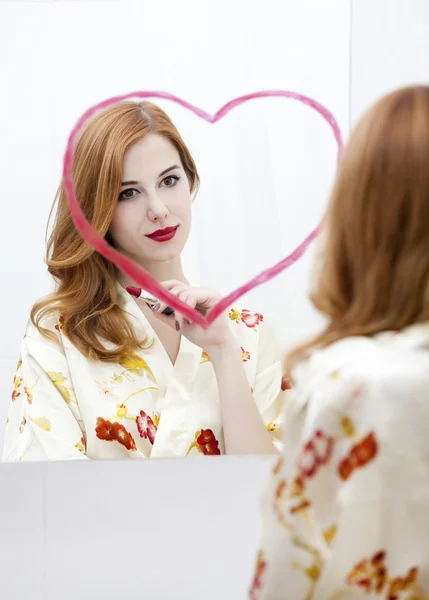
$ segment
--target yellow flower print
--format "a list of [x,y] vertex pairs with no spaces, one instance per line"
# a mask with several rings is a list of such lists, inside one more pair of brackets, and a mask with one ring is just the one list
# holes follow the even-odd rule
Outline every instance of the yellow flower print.
[[202,364],[206,362],[210,362],[210,359],[206,351],[203,350],[201,358],[200,364]]
[[323,563],[321,555],[318,549],[309,544],[296,535],[292,536],[292,543],[298,548],[306,552],[312,556],[312,563],[309,567],[305,567],[299,563],[292,563],[293,567],[302,571],[310,579],[311,585],[307,598],[312,598],[315,589],[316,583],[320,577],[322,569]]
[[75,445],[76,448],[83,453],[85,453],[85,441],[83,437],[82,437],[79,443],[78,441]]
[[16,369],[17,370],[19,370],[22,364],[22,360],[20,359],[19,359]]
[[274,422],[271,422],[266,425],[266,428],[268,432],[272,432],[276,430],[277,426]]
[[123,356],[119,362],[120,365],[129,372],[136,375],[143,375],[142,371],[146,372],[149,379],[155,383],[156,383],[156,379],[153,373],[147,364],[145,360],[140,357],[133,351]]
[[66,402],[68,404],[73,401],[71,396],[70,391],[64,384],[67,380],[67,379],[62,373],[58,372],[47,372],[48,377],[50,378],[52,382],[58,390],[63,398]]
[[334,539],[337,532],[337,527],[334,525],[329,528],[323,532],[323,536],[328,545],[331,545]]
[[242,356],[242,361],[244,362],[248,362],[246,361],[250,360],[250,353],[247,351],[242,347],[241,346]]
[[45,417],[41,417],[37,418],[33,418],[30,420],[43,430],[49,432],[51,431],[51,425],[49,420]]
[[158,413],[153,413],[152,417],[153,423],[154,423],[156,428],[158,428],[160,420],[160,414]]
[[127,417],[128,409],[128,407],[123,403],[121,404],[117,404],[116,407],[116,416],[119,418],[123,418]]
[[231,309],[231,310],[228,315],[230,320],[235,321],[238,323],[241,319],[241,313],[235,309]]
[[111,383],[122,383],[123,379],[123,377],[124,376],[113,373],[113,377],[111,379]]
[[32,396],[30,389],[32,389],[25,386],[24,387],[24,391],[27,397],[28,404],[30,404],[31,406],[33,399],[33,394]]
[[344,416],[341,420],[340,425],[343,432],[347,437],[351,437],[351,438],[355,436],[355,430],[353,424],[351,420],[348,416]]

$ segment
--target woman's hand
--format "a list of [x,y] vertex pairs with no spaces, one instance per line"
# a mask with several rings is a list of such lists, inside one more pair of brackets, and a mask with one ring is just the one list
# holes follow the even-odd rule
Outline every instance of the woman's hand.
[[[205,330],[198,325],[192,323],[182,315],[178,313],[174,313],[169,316],[163,315],[162,312],[168,305],[160,302],[152,311],[157,318],[181,333],[194,344],[202,348],[210,355],[210,349],[213,349],[230,344],[232,340],[232,334],[228,322],[228,317],[224,314],[221,315]],[[221,296],[218,292],[208,288],[198,287],[193,287],[176,280],[171,280],[160,283],[163,287],[183,302],[187,304],[192,308],[200,310],[204,314],[208,314],[213,307],[221,300]]]

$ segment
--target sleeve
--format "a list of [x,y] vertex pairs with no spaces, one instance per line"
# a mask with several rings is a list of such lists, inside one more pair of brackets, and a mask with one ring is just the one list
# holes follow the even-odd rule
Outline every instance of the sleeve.
[[264,423],[272,438],[274,444],[278,450],[282,451],[284,432],[284,415],[285,403],[289,388],[288,384],[282,374],[282,355],[277,344],[272,330],[267,323],[263,322],[259,326],[259,337],[257,365],[252,392]]
[[306,600],[388,598],[427,598],[429,593],[429,521],[428,517],[429,493],[428,459],[429,455],[427,394],[429,375],[424,375],[425,383],[419,386],[408,377],[401,380],[395,376],[367,385],[351,380],[344,382],[332,380],[314,393],[307,403],[293,393],[289,400],[293,407],[286,415],[286,434],[284,450],[274,468],[263,499],[263,532],[249,599],[254,600]]
[[3,457],[3,462],[60,460],[75,459],[86,459],[85,448],[85,434],[78,404],[73,391],[67,360],[58,336],[58,343],[45,338],[30,324],[26,335],[21,344],[21,355],[14,380],[12,395],[6,427]]

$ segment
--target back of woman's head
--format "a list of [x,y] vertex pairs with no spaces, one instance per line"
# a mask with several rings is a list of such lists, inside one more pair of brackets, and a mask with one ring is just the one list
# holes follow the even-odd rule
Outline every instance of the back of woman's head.
[[[32,321],[42,333],[50,337],[47,331],[41,324],[44,317],[57,311],[61,314],[63,330],[78,349],[87,356],[104,360],[117,360],[126,352],[137,349],[141,344],[119,305],[116,268],[81,238],[73,223],[67,202],[66,192],[62,181],[52,209],[56,208],[55,222],[47,245],[47,260],[48,270],[58,283],[55,293],[35,303],[31,315]],[[125,152],[148,134],[158,134],[169,140],[178,152],[192,192],[196,192],[199,182],[197,170],[191,155],[174,125],[164,111],[149,102],[125,102],[115,104],[100,112],[85,125],[76,143],[73,159],[73,180],[78,200],[86,218],[100,234],[108,238],[108,232],[120,193]],[[106,350],[105,345],[101,340],[106,340],[115,346],[115,350]]]
[[384,97],[367,112],[355,128],[342,155],[326,218],[323,244],[318,266],[317,281],[311,299],[315,307],[328,318],[328,325],[320,335],[291,352],[288,359],[289,366],[317,345],[322,347],[347,336],[374,334],[386,330],[397,330],[412,324],[429,320],[429,87],[417,86],[398,90]]

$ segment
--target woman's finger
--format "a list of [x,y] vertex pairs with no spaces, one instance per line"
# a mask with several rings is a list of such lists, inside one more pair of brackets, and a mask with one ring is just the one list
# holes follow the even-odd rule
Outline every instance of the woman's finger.
[[[163,314],[167,314],[167,316],[174,315],[175,311],[168,306],[168,303],[159,300],[157,304],[152,308],[155,312]],[[177,297],[183,289],[184,284],[180,284],[180,282],[175,282],[178,284],[169,290],[168,291],[173,295]]]
[[[186,304],[191,308],[195,308],[196,302],[192,295],[192,294],[189,288],[187,290],[183,290],[178,296],[178,300],[179,299]],[[187,318],[184,315],[176,313],[176,321],[178,324],[178,328],[182,329],[185,323],[188,326],[193,323]]]

